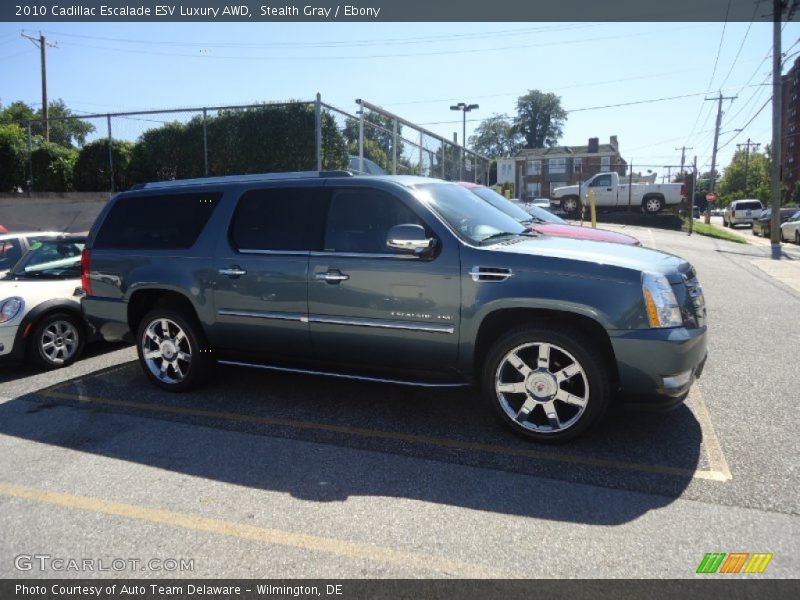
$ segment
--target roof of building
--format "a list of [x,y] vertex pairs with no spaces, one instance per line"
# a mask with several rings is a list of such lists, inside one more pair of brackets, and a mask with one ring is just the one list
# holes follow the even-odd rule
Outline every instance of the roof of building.
[[558,157],[575,155],[579,157],[606,154],[618,154],[619,152],[617,148],[610,144],[599,144],[597,152],[589,153],[589,145],[573,146],[557,146],[546,148],[522,149],[516,158],[526,158],[549,157],[558,156]]

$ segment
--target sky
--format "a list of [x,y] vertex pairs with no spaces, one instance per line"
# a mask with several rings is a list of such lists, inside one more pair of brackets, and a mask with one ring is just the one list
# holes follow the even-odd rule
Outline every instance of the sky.
[[[48,98],[61,98],[77,114],[239,104],[297,99],[312,100],[318,91],[325,102],[351,113],[356,112],[355,98],[363,98],[451,140],[455,131],[461,140],[461,114],[449,110],[451,103],[479,103],[479,109],[467,114],[467,138],[482,119],[497,114],[515,115],[516,98],[533,89],[555,93],[569,112],[560,144],[580,145],[597,136],[603,144],[616,134],[624,160],[663,175],[666,165],[679,165],[682,145],[689,163],[696,154],[701,170],[710,168],[717,101],[704,101],[721,93],[737,98],[723,103],[718,169],[728,164],[737,145],[750,139],[763,147],[771,138],[771,23],[164,23],[0,23],[0,104],[21,100],[39,108],[41,101],[39,50],[19,33],[43,34],[58,47],[47,49]],[[789,22],[783,28],[784,73],[800,54],[800,23]],[[130,122],[114,131],[115,136],[135,137],[143,126]]]

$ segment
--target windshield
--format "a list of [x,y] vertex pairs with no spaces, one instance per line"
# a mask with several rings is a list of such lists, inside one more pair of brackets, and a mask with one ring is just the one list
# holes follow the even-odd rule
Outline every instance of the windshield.
[[526,210],[534,220],[549,223],[562,224],[566,224],[566,221],[565,221],[545,208],[533,205],[526,205]]
[[531,215],[523,209],[512,202],[500,194],[490,188],[481,186],[482,187],[466,188],[471,192],[478,196],[493,206],[521,223],[528,223],[531,219]]
[[486,244],[497,241],[504,237],[513,237],[526,233],[526,228],[513,218],[493,206],[468,190],[458,185],[445,183],[431,183],[414,186],[415,196],[434,211],[464,240],[473,244]]
[[30,249],[11,270],[11,275],[16,278],[35,279],[66,279],[79,278],[81,272],[80,265],[81,255],[85,242],[76,240],[51,240],[49,241],[34,242]]

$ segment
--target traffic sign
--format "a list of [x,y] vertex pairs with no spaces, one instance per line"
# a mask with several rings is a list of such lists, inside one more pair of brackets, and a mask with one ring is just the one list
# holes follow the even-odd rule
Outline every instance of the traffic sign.
[[708,192],[705,197],[706,201],[712,203],[716,202],[717,196],[715,192]]

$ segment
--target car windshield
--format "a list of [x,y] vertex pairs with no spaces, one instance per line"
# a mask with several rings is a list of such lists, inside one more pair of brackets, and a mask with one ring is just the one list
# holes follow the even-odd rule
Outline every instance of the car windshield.
[[531,220],[531,215],[523,209],[495,191],[487,187],[479,186],[481,187],[467,188],[471,192],[475,194],[493,206],[521,223],[526,224]]
[[417,198],[442,218],[463,240],[473,244],[488,244],[502,239],[526,234],[526,227],[510,216],[459,185],[446,183],[427,183],[414,186],[413,190]]
[[526,209],[533,219],[540,222],[559,224],[566,224],[566,222],[562,219],[548,210],[539,206],[531,205],[527,205]]
[[84,240],[46,240],[33,242],[31,248],[16,264],[9,274],[14,278],[21,279],[70,279],[80,277],[80,266],[81,254],[84,247]]

